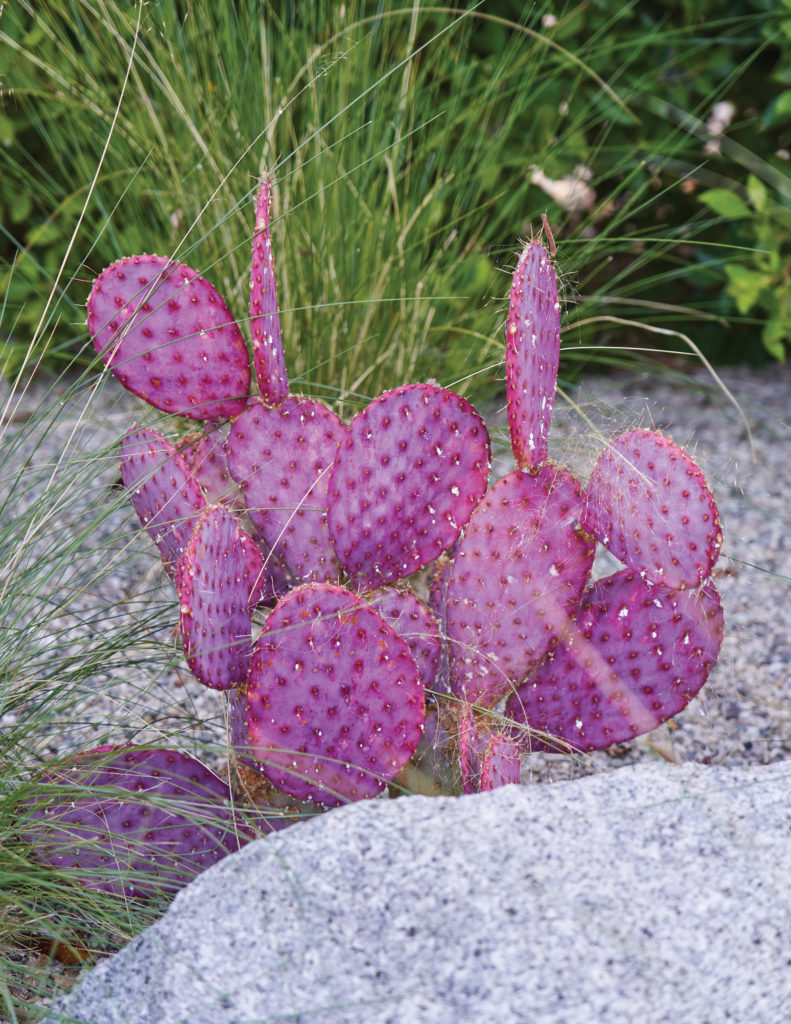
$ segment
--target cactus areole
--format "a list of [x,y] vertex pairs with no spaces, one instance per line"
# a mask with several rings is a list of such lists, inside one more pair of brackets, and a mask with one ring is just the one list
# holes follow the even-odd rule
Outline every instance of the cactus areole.
[[[508,422],[516,469],[489,487],[490,445],[485,423],[467,400],[433,383],[408,384],[383,393],[346,424],[320,401],[290,393],[277,300],[270,218],[272,182],[263,180],[257,197],[252,241],[249,340],[210,281],[182,263],[146,254],[119,260],[97,277],[88,301],[88,326],[100,357],[123,385],[161,411],[204,423],[178,442],[144,425],[131,428],[121,443],[122,476],[135,509],[176,586],[185,660],[199,682],[226,695],[234,760],[263,817],[280,809],[271,830],[310,807],[329,807],[399,789],[430,762],[467,793],[519,781],[521,760],[532,750],[591,750],[630,740],[677,714],[702,687],[718,656],[723,630],[722,609],[711,575],[723,542],[716,502],[694,460],[668,438],[648,430],[631,430],[606,445],[587,485],[548,457],[560,346],[560,306],[553,260],[537,239],[525,245],[513,276],[505,341]],[[84,883],[126,894],[147,891],[159,877],[171,890],[253,834],[235,825],[224,784],[182,753],[132,750],[82,754],[46,780],[64,787],[62,800],[27,815],[38,857],[77,868]],[[183,810],[150,812],[132,796],[117,815],[99,794],[73,801],[69,795],[78,780],[135,793],[153,786],[169,799],[195,797],[204,816],[199,836],[188,814],[175,836],[171,823]],[[591,574],[597,542],[623,563],[623,569],[593,583]],[[428,605],[413,591],[413,576],[432,566]],[[144,861],[149,881],[128,877]]]

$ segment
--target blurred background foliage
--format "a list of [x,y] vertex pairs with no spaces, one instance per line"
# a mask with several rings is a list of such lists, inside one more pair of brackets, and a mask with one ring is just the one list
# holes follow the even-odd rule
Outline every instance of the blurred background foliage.
[[295,388],[351,402],[404,381],[432,377],[482,398],[501,385],[505,300],[520,241],[539,230],[545,212],[554,231],[564,288],[564,372],[571,377],[584,365],[636,359],[678,360],[692,340],[713,362],[783,360],[791,335],[788,268],[791,237],[791,0],[682,0],[674,2],[587,0],[565,4],[485,1],[476,7],[384,2],[152,0],[141,6],[114,0],[15,0],[0,15],[3,77],[0,101],[0,368],[8,375],[39,356],[52,368],[90,360],[83,307],[93,276],[118,256],[150,251],[177,256],[211,278],[241,320],[246,316],[253,190],[262,169],[276,176],[274,233],[286,354]]

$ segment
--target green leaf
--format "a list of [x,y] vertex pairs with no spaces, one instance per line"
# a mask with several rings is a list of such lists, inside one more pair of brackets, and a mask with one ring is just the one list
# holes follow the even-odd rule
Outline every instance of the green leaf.
[[786,347],[785,343],[790,340],[788,326],[779,320],[769,320],[762,331],[762,342],[767,351],[780,362],[786,362]]
[[752,216],[750,209],[739,196],[729,190],[721,188],[713,188],[701,194],[700,200],[711,209],[722,216],[731,219],[740,219]]
[[764,184],[754,174],[749,174],[746,187],[748,198],[751,204],[756,211],[760,212],[764,210],[768,196],[767,190]]
[[740,315],[745,315],[756,302],[761,292],[773,284],[773,275],[760,273],[738,265],[731,264],[724,267],[728,278],[727,292],[734,300]]
[[0,113],[0,144],[9,147],[14,140],[16,132],[14,123],[12,119]]
[[787,89],[777,95],[768,105],[761,120],[763,127],[769,127],[786,120],[791,116],[791,90]]

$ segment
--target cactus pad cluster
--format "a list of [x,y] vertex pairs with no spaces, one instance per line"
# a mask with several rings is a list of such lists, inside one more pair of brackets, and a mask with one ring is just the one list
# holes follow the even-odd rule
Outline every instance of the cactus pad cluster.
[[[198,429],[174,441],[145,425],[132,426],[121,442],[122,478],[141,523],[157,547],[177,593],[183,655],[196,678],[227,701],[240,801],[251,793],[250,778],[285,815],[375,796],[397,782],[431,734],[435,757],[455,770],[459,791],[476,792],[519,780],[522,759],[529,750],[592,750],[634,738],[679,712],[703,685],[717,657],[723,630],[722,610],[711,576],[722,541],[716,505],[702,474],[688,454],[660,433],[631,429],[606,446],[586,484],[550,459],[548,443],[560,349],[560,308],[553,262],[538,239],[525,245],[514,274],[505,336],[508,421],[516,468],[490,486],[490,443],[485,422],[467,400],[435,383],[408,384],[383,393],[345,423],[327,405],[289,390],[277,300],[270,220],[271,182],[263,180],[256,199],[250,286],[249,340],[214,287],[193,269],[167,258],[145,255],[118,260],[96,279],[88,301],[88,326],[100,357],[123,385],[164,413],[189,418]],[[133,880],[140,865],[174,885],[254,834],[235,820],[229,788],[183,754],[132,750],[87,752],[51,773],[50,783],[79,774],[97,788],[97,796],[67,809],[65,799],[31,813],[39,837],[35,855],[55,865],[78,865],[85,882],[139,895],[147,889]],[[153,779],[163,800],[160,811],[102,794],[110,786],[131,793],[150,788]],[[608,549],[624,566],[606,579],[591,579],[597,544]],[[189,796],[200,811],[200,828],[165,804]]]

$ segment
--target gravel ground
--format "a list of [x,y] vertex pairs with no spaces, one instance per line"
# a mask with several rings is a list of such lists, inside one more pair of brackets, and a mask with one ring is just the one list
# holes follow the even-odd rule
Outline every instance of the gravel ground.
[[[536,754],[527,759],[525,780],[557,780],[646,759],[736,765],[768,763],[791,756],[791,429],[791,365],[752,371],[741,368],[722,371],[722,380],[739,405],[738,409],[704,371],[658,379],[632,375],[590,380],[569,396],[558,395],[552,433],[553,455],[585,478],[606,439],[635,424],[661,429],[692,452],[707,476],[720,506],[725,541],[716,576],[726,615],[726,636],[718,665],[698,698],[681,715],[646,737],[582,759]],[[64,720],[53,722],[37,752],[44,758],[104,742],[156,741],[197,749],[207,742],[216,744],[215,767],[221,763],[225,731],[222,697],[196,684],[187,673],[172,630],[177,614],[171,585],[162,582],[155,553],[115,484],[118,474],[114,443],[131,421],[150,414],[111,379],[100,393],[67,391],[64,384],[36,385],[5,413],[0,482],[4,524],[34,509],[42,527],[26,543],[24,559],[34,580],[48,577],[39,570],[73,544],[75,555],[52,583],[43,583],[31,602],[31,585],[26,583],[26,642],[79,664],[111,630],[128,629],[130,640],[122,655],[80,677],[75,706]],[[0,710],[2,728],[22,725],[30,703],[13,702]],[[62,401],[50,422],[26,418],[41,402]],[[496,452],[507,445],[501,410],[491,415]],[[0,587],[20,569],[8,554],[0,570]],[[26,458],[30,463],[23,478],[16,480],[12,472]],[[87,516],[96,519],[88,535],[81,537]],[[0,410],[4,408],[8,385],[0,385]],[[498,455],[496,472],[511,467]],[[62,681],[68,682],[66,661],[62,661]],[[39,616],[36,600],[50,611]],[[56,484],[46,491],[54,470]],[[164,660],[160,643],[171,653]]]

